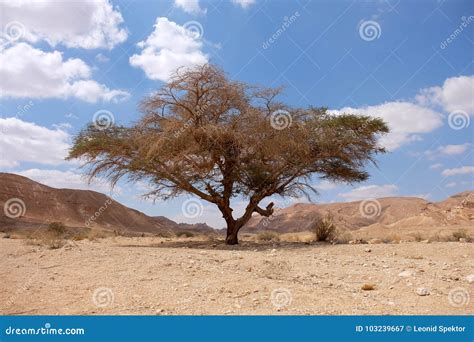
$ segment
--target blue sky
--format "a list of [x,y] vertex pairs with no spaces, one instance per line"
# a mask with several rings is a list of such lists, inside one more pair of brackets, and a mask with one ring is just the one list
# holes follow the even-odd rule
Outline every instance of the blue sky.
[[[208,61],[223,67],[232,79],[269,86],[285,86],[283,101],[295,106],[325,106],[336,112],[352,112],[384,117],[393,132],[381,142],[391,152],[380,157],[378,168],[369,167],[371,178],[366,182],[352,187],[313,180],[320,193],[315,202],[345,201],[388,196],[420,196],[434,201],[473,188],[474,92],[473,60],[474,54],[474,3],[470,1],[290,1],[245,0],[208,2],[195,0],[157,1],[100,1],[91,2],[46,2],[27,6],[19,2],[1,2],[0,110],[0,171],[18,173],[55,187],[87,188],[76,163],[63,161],[72,137],[92,119],[97,111],[107,111],[118,124],[130,124],[141,116],[136,106],[143,97],[160,87],[173,67]],[[224,226],[213,206],[202,202],[201,215],[191,218],[182,214],[182,204],[186,197],[152,203],[140,199],[148,185],[120,183],[111,195],[118,201],[152,215],[164,215],[178,221],[203,222],[219,227]],[[89,188],[109,193],[107,185],[97,182]],[[241,209],[243,202],[236,198],[235,205]],[[280,200],[280,206],[294,203]]]

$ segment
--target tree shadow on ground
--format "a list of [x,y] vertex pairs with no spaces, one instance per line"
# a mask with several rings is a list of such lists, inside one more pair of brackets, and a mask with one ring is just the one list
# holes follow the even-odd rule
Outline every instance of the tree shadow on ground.
[[322,248],[330,246],[332,245],[329,243],[313,242],[314,243],[294,242],[264,242],[242,241],[237,245],[226,245],[224,240],[217,240],[201,241],[191,240],[175,241],[164,241],[140,244],[119,244],[115,247],[130,247],[153,248],[177,248],[186,249],[209,250],[243,251],[270,251],[273,249],[295,250],[305,248]]

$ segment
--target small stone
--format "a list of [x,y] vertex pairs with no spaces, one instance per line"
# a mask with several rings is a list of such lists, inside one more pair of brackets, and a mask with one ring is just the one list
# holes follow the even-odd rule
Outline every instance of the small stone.
[[397,275],[400,277],[401,277],[405,278],[410,277],[415,275],[415,272],[411,270],[406,270],[401,272]]
[[459,238],[459,242],[463,243],[467,242],[467,239],[465,238]]
[[370,253],[372,250],[370,248],[366,248],[364,251],[368,253]]
[[474,281],[474,274],[470,274],[472,275],[468,275],[466,278],[466,279],[469,283],[473,283]]
[[431,292],[427,289],[422,287],[416,289],[416,294],[420,296],[428,296],[430,293]]
[[381,239],[377,239],[375,238],[373,239],[372,239],[368,241],[370,245],[371,244],[381,244],[383,241]]

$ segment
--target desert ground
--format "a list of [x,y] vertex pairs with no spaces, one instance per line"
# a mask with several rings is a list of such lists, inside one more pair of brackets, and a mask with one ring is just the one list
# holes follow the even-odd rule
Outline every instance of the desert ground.
[[231,315],[295,315],[444,314],[449,315],[472,314],[474,310],[473,287],[474,259],[473,244],[466,242],[418,242],[355,244],[268,242],[243,241],[237,246],[225,246],[222,241],[194,238],[126,237],[119,236],[91,240],[71,241],[62,247],[53,249],[31,243],[26,239],[16,239],[3,237],[0,241],[0,313],[10,315],[105,314],[178,315],[226,314]]

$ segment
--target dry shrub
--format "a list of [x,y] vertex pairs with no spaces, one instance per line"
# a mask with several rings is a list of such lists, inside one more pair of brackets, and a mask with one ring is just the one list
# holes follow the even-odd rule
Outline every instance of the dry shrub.
[[162,231],[164,232],[159,232],[155,234],[156,237],[167,238],[171,238],[175,236],[175,234],[169,231]]
[[412,233],[411,235],[417,243],[418,242],[422,241],[424,240],[424,236],[419,232],[414,232],[416,233]]
[[48,226],[48,231],[49,231],[59,236],[63,235],[66,231],[66,229],[65,225],[61,222],[50,222]]
[[94,241],[98,239],[105,238],[109,236],[110,235],[105,232],[100,230],[91,230],[87,236],[87,239],[91,241]]
[[181,232],[177,232],[176,235],[178,237],[185,237],[187,238],[194,237],[195,234],[193,232],[187,231],[179,231]]
[[349,230],[345,229],[337,229],[335,235],[334,239],[333,241],[339,244],[348,244],[350,240],[351,242],[353,239],[353,235]]
[[365,291],[370,291],[375,290],[376,286],[375,284],[365,284],[360,288]]
[[294,233],[287,233],[279,235],[279,241],[286,242],[298,242],[309,243],[313,241],[314,241],[314,234],[311,232],[296,232]]
[[280,237],[278,233],[273,231],[261,231],[263,232],[259,232],[256,236],[257,241],[280,241]]
[[337,231],[336,226],[334,223],[333,217],[331,214],[327,214],[326,216],[321,219],[319,218],[314,220],[311,226],[313,231],[315,235],[315,241],[326,241],[330,242],[335,240],[337,236]]
[[390,234],[389,236],[382,239],[382,242],[385,243],[399,243],[401,242],[401,238],[400,235],[396,234]]
[[454,241],[459,241],[460,239],[464,239],[468,242],[471,242],[472,240],[471,236],[464,230],[462,229],[459,230],[452,233],[452,238],[453,236]]

